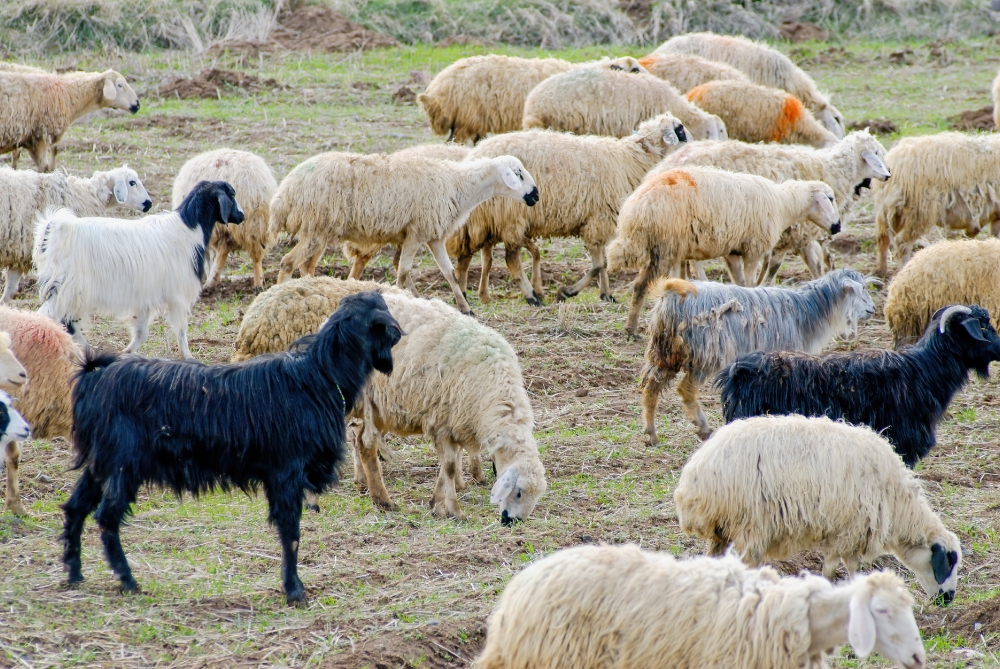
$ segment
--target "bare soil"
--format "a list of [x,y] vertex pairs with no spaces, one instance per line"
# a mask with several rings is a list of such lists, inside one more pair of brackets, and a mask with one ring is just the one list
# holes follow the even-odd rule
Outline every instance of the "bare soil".
[[979,109],[966,111],[950,119],[950,125],[953,129],[963,131],[986,130],[993,130],[996,128],[993,114],[994,110],[993,105],[988,105]]
[[179,99],[209,99],[220,98],[236,89],[253,90],[278,88],[282,86],[274,78],[262,79],[248,73],[212,67],[203,70],[191,78],[180,78],[163,85],[156,92],[162,97],[175,97]]

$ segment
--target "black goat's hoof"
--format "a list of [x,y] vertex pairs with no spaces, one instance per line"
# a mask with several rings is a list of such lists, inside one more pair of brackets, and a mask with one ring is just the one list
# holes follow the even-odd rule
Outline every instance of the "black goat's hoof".
[[141,592],[141,590],[137,582],[134,581],[124,582],[119,586],[119,593],[123,595],[137,594]]
[[79,572],[74,574],[70,574],[67,580],[67,586],[70,588],[74,588],[84,582],[84,577]]
[[304,608],[308,607],[308,600],[303,589],[299,591],[286,594],[286,604],[289,606],[293,606],[299,608]]
[[531,297],[524,297],[528,305],[538,307],[542,306],[542,301],[534,296]]
[[611,303],[617,303],[617,302],[613,295],[609,294],[604,294],[602,293],[599,298],[603,301]]
[[540,293],[537,291],[533,290],[533,296],[540,302],[544,302],[544,295]]
[[312,504],[310,505],[306,505],[306,509],[315,513],[319,513],[320,511],[320,507],[316,504]]

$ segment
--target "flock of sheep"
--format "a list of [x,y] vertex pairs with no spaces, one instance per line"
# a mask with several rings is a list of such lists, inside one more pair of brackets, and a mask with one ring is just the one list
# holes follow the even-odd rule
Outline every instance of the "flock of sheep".
[[[875,650],[901,667],[920,668],[926,659],[906,586],[892,573],[857,574],[861,564],[891,553],[913,572],[927,596],[949,603],[956,591],[963,547],[932,509],[911,469],[935,445],[935,427],[972,369],[982,377],[1000,356],[1000,292],[990,279],[1000,259],[1000,241],[944,241],[910,257],[914,243],[936,226],[975,233],[1000,219],[1000,135],[943,134],[902,140],[889,152],[866,130],[845,134],[844,119],[808,75],[776,50],[742,38],[701,33],[673,37],[649,56],[582,63],[489,55],[459,60],[441,72],[418,99],[434,131],[455,141],[388,154],[323,153],[301,163],[279,182],[261,157],[228,148],[204,153],[184,163],[173,184],[173,211],[130,221],[103,217],[115,205],[146,212],[152,204],[137,174],[126,166],[81,179],[53,171],[57,141],[73,120],[102,106],[139,111],[138,98],[118,72],[59,74],[0,64],[0,151],[29,151],[39,171],[0,168],[0,263],[7,271],[3,302],[12,300],[22,274],[35,271],[41,308],[37,314],[0,306],[0,383],[14,396],[0,395],[9,510],[24,515],[17,484],[21,439],[71,437],[81,478],[65,508],[64,559],[71,583],[82,581],[80,539],[85,518],[94,512],[108,561],[126,591],[137,589],[117,533],[144,482],[197,494],[217,487],[264,488],[283,548],[283,585],[289,603],[306,601],[296,568],[301,511],[317,507],[350,443],[355,477],[381,509],[394,510],[380,462],[394,457],[385,435],[430,437],[441,464],[430,505],[435,516],[463,518],[457,494],[470,478],[484,484],[483,450],[496,472],[490,498],[504,525],[528,519],[548,485],[533,432],[532,409],[515,352],[500,334],[474,320],[466,295],[469,261],[482,249],[481,303],[488,301],[493,246],[504,244],[506,265],[530,305],[543,303],[538,239],[578,236],[591,254],[591,270],[555,298],[569,300],[596,280],[602,299],[613,301],[608,273],[638,270],[625,329],[635,336],[647,295],[654,297],[641,382],[645,435],[655,445],[658,396],[683,371],[677,391],[704,444],[686,463],[674,494],[681,530],[707,540],[710,557],[679,559],[630,547],[580,546],[539,560],[514,577],[490,618],[480,667],[822,667],[833,648],[849,642],[860,657]],[[818,355],[835,337],[849,335],[876,310],[867,288],[874,278],[833,266],[825,242],[849,223],[852,205],[866,187],[872,190],[882,277],[893,236],[901,268],[888,288],[885,314],[899,349]],[[188,317],[204,286],[215,286],[231,251],[248,252],[258,292],[240,327],[231,364],[207,366],[193,361],[187,342]],[[414,296],[413,261],[427,245],[454,294],[456,306]],[[132,335],[124,355],[90,350],[84,337],[95,314],[127,321]],[[165,314],[184,360],[148,359],[137,355],[157,314]],[[824,576],[781,577],[763,563],[812,549],[824,554]],[[366,263],[385,245],[395,246],[396,286],[360,281]],[[311,276],[329,244],[340,242],[353,267],[346,281]],[[770,285],[788,251],[801,255],[814,279],[792,287]],[[264,291],[262,259],[283,232],[296,241],[280,263],[278,285]],[[713,432],[697,398],[706,383],[721,389],[725,425]],[[725,258],[732,283],[706,281],[702,261]],[[520,264],[522,247],[532,255],[531,281]],[[830,584],[841,562],[853,579]]]

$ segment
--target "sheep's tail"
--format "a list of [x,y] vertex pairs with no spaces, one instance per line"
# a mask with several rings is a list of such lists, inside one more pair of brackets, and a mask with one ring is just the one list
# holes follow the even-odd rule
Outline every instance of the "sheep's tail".
[[269,205],[269,213],[268,238],[272,240],[276,240],[279,233],[283,231],[288,231],[290,235],[294,235],[298,230],[289,230],[287,227],[288,218],[291,212],[292,204],[280,189],[272,198]]
[[76,419],[76,410],[82,399],[94,394],[94,385],[99,381],[102,371],[116,361],[120,355],[117,351],[106,349],[93,349],[88,346],[84,349],[78,370],[74,373],[72,381],[72,404],[74,411],[73,443],[76,454],[72,469],[79,469],[91,459],[92,446],[97,440],[76,438],[76,425],[80,423]]
[[649,250],[643,248],[633,240],[619,235],[606,247],[607,270],[612,273],[616,273],[626,269],[633,269],[637,270],[642,268],[644,259],[649,260]]
[[427,116],[433,132],[436,135],[446,135],[453,126],[455,121],[446,114],[442,104],[434,97],[426,93],[422,93],[417,96],[417,103],[423,109]]
[[541,119],[534,115],[526,113],[523,117],[522,122],[522,129],[541,128],[545,128],[546,126],[545,122]]
[[655,300],[661,298],[669,292],[675,293],[681,296],[682,301],[690,295],[696,297],[698,296],[698,291],[696,286],[691,282],[678,278],[665,278],[656,282],[650,291],[650,297]]
[[57,293],[61,279],[57,268],[60,255],[54,250],[62,247],[59,220],[63,216],[76,217],[69,209],[49,208],[37,215],[34,230],[34,241],[32,251],[33,262],[38,271],[37,280],[38,293],[42,306],[39,311],[44,315],[51,318],[57,319],[56,315],[49,312],[51,307],[48,303]]

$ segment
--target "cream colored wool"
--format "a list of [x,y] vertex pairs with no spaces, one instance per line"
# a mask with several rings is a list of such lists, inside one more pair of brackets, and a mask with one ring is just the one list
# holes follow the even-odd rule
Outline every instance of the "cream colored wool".
[[[20,388],[12,390],[11,395],[17,399],[16,407],[30,425],[33,439],[70,438],[72,425],[71,387],[74,374],[82,357],[81,351],[64,328],[51,320],[35,313],[0,306],[0,330],[11,336],[11,349],[28,374],[28,383]],[[17,481],[21,446],[14,441],[6,451],[7,480],[6,507],[18,515],[28,515],[20,499]]]
[[516,355],[500,334],[437,300],[419,299],[379,284],[314,277],[282,283],[259,296],[247,311],[238,336],[234,360],[244,360],[256,355],[283,350],[295,339],[318,330],[346,294],[379,288],[392,314],[407,335],[393,349],[393,374],[377,379],[372,376],[352,416],[363,421],[355,443],[355,479],[368,487],[374,502],[384,509],[396,508],[385,487],[377,454],[387,450],[382,436],[386,431],[400,436],[422,435],[432,440],[442,465],[431,504],[435,515],[463,518],[455,492],[465,487],[461,464],[461,448],[470,454],[470,471],[476,481],[485,482],[478,457],[483,449],[493,458],[498,476],[492,498],[507,518],[527,518],[546,489],[544,472],[532,434],[533,416]]
[[992,86],[992,95],[994,111],[993,112],[995,127],[1000,130],[1000,71],[994,79]]
[[[792,415],[759,417],[734,421],[716,430],[712,437],[688,459],[673,495],[681,530],[709,541],[709,554],[721,555],[730,543],[749,565],[758,566],[767,561],[787,559],[804,550],[818,550],[824,557],[824,574],[832,579],[841,561],[852,576],[863,563],[891,553],[914,573],[929,597],[936,597],[940,589],[954,592],[961,563],[961,547],[957,536],[946,528],[927,502],[920,482],[904,464],[887,441],[865,426],[853,426],[827,419]],[[945,583],[937,583],[930,562],[933,543],[955,552],[957,561]]]
[[629,135],[644,121],[665,112],[673,113],[683,124],[693,139],[727,139],[725,124],[717,117],[705,112],[689,102],[668,83],[646,72],[635,73],[592,65],[550,77],[533,89],[525,101],[523,128],[546,128],[583,134],[606,135],[621,137]]
[[901,579],[890,573],[877,572],[837,587],[811,574],[782,578],[772,568],[749,569],[735,557],[676,559],[668,554],[641,550],[636,545],[608,546],[586,545],[563,549],[525,567],[509,582],[487,622],[486,645],[474,664],[480,669],[725,669],[823,669],[828,653],[849,641],[860,658],[873,651],[913,669],[924,665],[925,654],[912,609],[914,602]]
[[220,278],[230,251],[241,250],[247,252],[253,263],[253,287],[258,291],[263,288],[263,275],[262,262],[266,252],[275,244],[275,237],[269,233],[269,204],[278,187],[273,171],[261,157],[245,151],[230,149],[219,149],[197,155],[186,162],[175,177],[172,195],[172,206],[175,210],[197,183],[203,180],[221,180],[230,183],[235,188],[235,196],[246,217],[241,224],[216,224],[208,249],[216,256],[204,287],[210,291]]
[[26,370],[17,359],[11,349],[12,341],[9,333],[0,331],[0,389],[10,392],[21,388],[27,380]]
[[618,215],[617,237],[607,246],[608,272],[618,272],[624,269],[641,270],[635,283],[626,329],[631,334],[636,333],[640,313],[651,281],[661,276],[679,276],[682,263],[687,260],[704,260],[726,256],[735,284],[746,285],[745,276],[755,277],[759,261],[773,249],[784,230],[797,222],[808,221],[829,231],[839,222],[833,190],[824,182],[793,180],[777,183],[755,175],[739,174],[708,167],[693,166],[649,175],[622,206]]
[[0,62],[0,72],[36,73],[37,74],[49,73],[51,71],[40,68],[9,62]]
[[[139,107],[138,97],[122,75],[112,70],[99,73],[82,72],[63,74],[17,71],[0,71],[0,99],[4,100],[4,113],[0,115],[0,154],[24,148],[29,151],[39,172],[55,169],[56,145],[67,128],[76,120],[86,114],[102,108],[112,108],[137,111]],[[13,167],[17,167],[16,152]]]
[[844,118],[824,94],[820,93],[813,79],[783,54],[763,43],[754,42],[744,37],[718,35],[711,33],[689,33],[673,37],[658,48],[654,53],[683,53],[695,55],[714,61],[726,63],[745,73],[751,81],[760,85],[785,90],[803,102],[822,124],[839,138],[845,135]]
[[421,156],[369,155],[330,152],[313,157],[300,164],[283,179],[270,205],[270,234],[275,235],[282,231],[298,236],[298,244],[281,259],[278,283],[287,280],[297,268],[304,275],[311,275],[330,241],[352,241],[361,249],[391,243],[402,247],[396,284],[416,291],[410,271],[417,251],[425,244],[430,248],[463,313],[470,314],[471,310],[457,282],[445,248],[445,240],[464,223],[472,209],[492,197],[499,196],[535,203],[539,196],[531,176],[517,158],[510,156],[459,162],[426,158]]
[[[776,182],[794,179],[823,181],[832,188],[844,225],[848,222],[852,203],[858,198],[859,188],[865,181],[884,180],[884,164],[886,152],[880,142],[866,130],[851,133],[827,149],[771,144],[749,144],[738,142],[700,142],[689,144],[666,158],[650,172],[660,173],[694,164],[761,176]],[[822,253],[818,241],[828,237],[828,232],[808,222],[797,222],[782,234],[772,252],[764,277],[763,267],[757,283],[772,282],[786,254],[790,250],[801,255],[815,279],[823,274]]]
[[6,270],[7,276],[2,301],[8,302],[16,293],[21,275],[31,272],[36,217],[48,209],[67,207],[79,216],[96,216],[105,214],[107,210],[119,205],[114,193],[117,178],[124,176],[136,186],[126,184],[128,197],[123,205],[140,211],[144,202],[150,204],[148,196],[135,171],[125,167],[113,170],[96,172],[90,177],[78,177],[59,172],[46,174],[27,170],[16,170],[0,166],[0,267]]
[[668,82],[678,91],[684,93],[698,86],[711,81],[724,80],[750,81],[747,76],[732,66],[693,55],[677,53],[652,53],[638,61],[649,73]]
[[1000,267],[1000,240],[991,238],[982,241],[970,240],[940,241],[917,253],[909,263],[896,274],[889,286],[884,308],[887,324],[893,333],[896,346],[913,342],[923,334],[934,313],[940,308],[954,304],[969,305],[976,304],[986,309],[994,323],[1000,322],[1000,286],[996,280]]
[[[428,144],[414,146],[394,152],[395,156],[419,156],[441,160],[462,161],[469,153],[471,148],[452,142],[444,144]],[[376,243],[372,245],[361,247],[351,242],[346,242],[341,245],[342,253],[352,264],[349,278],[360,279],[363,271],[372,257],[382,249],[385,245]],[[399,248],[396,246],[393,261],[394,268],[398,270]]]
[[894,177],[884,184],[874,184],[872,191],[878,239],[878,274],[886,276],[890,241],[894,236],[900,268],[908,262],[915,242],[936,226],[964,231],[968,237],[975,237],[988,223],[993,237],[1000,235],[1000,153],[1000,134],[972,135],[953,132],[901,139],[887,154],[886,161]]
[[775,142],[787,144],[806,144],[819,148],[830,146],[836,143],[837,137],[816,120],[797,98],[780,89],[765,87],[745,81],[729,80],[709,82],[690,90],[686,95],[687,99],[707,112],[717,115],[725,122],[728,134],[731,138],[747,142]]
[[[463,228],[449,239],[448,252],[457,259],[460,283],[464,286],[472,254],[483,248],[484,265],[479,290],[480,301],[489,302],[489,277],[493,245],[504,242],[508,269],[515,280],[519,280],[524,297],[530,303],[540,303],[543,298],[540,280],[537,286],[528,281],[520,262],[520,248],[530,240],[558,237],[581,237],[591,257],[591,271],[575,285],[562,287],[560,298],[574,296],[598,277],[602,300],[611,296],[603,249],[614,236],[619,205],[638,185],[649,168],[684,144],[677,139],[678,120],[672,114],[663,114],[642,124],[636,133],[622,139],[587,135],[582,136],[545,130],[531,130],[501,135],[482,141],[471,154],[471,158],[484,158],[508,154],[517,156],[534,176],[543,198],[535,207],[527,208],[509,200],[491,199],[476,208]],[[539,270],[535,266],[532,279],[539,280]]]

